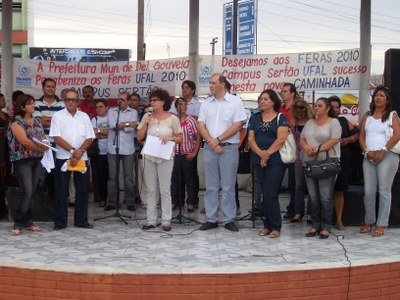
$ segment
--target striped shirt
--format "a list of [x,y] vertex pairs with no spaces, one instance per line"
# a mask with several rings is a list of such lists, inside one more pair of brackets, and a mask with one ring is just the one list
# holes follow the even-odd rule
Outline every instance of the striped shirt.
[[179,145],[181,149],[180,155],[181,154],[188,154],[192,153],[194,149],[196,144],[197,136],[198,131],[197,122],[192,116],[188,116],[187,119],[181,122],[181,126],[182,130],[183,138],[182,144],[176,144],[175,147],[175,153],[179,155]]
[[[33,113],[33,117],[37,118],[41,118],[42,116],[51,117],[58,111],[59,111],[65,108],[64,102],[60,100],[56,95],[55,97],[56,101],[51,104],[49,104],[45,101],[43,95],[42,97],[35,101],[35,112]],[[50,142],[53,142],[53,138],[48,137],[50,131],[50,127],[44,127],[44,131],[47,137]]]

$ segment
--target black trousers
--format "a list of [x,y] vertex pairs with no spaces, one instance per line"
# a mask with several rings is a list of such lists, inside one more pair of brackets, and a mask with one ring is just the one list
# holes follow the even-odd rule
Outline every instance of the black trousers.
[[187,204],[193,205],[197,204],[198,192],[198,186],[196,182],[197,176],[197,159],[188,160],[185,155],[176,154],[174,157],[174,163],[171,182],[171,196],[173,204],[179,204],[184,205],[185,199],[185,187],[187,191]]

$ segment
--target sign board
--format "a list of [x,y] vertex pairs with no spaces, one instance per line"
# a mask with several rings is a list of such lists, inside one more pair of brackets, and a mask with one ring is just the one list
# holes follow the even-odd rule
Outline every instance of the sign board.
[[229,4],[224,4],[223,8],[224,8],[224,39],[223,51],[224,55],[231,55],[232,53],[232,18],[233,8],[232,3],[227,3]]

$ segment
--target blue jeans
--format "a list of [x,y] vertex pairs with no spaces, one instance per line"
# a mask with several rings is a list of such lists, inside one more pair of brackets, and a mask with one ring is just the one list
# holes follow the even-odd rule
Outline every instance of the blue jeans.
[[312,227],[317,230],[325,230],[330,231],[332,227],[333,209],[333,190],[336,178],[336,175],[330,178],[317,180],[310,178],[306,176],[306,181],[309,193],[311,200],[311,207]]
[[[71,171],[62,172],[61,169],[66,160],[62,159],[56,159],[55,170],[57,188],[56,192],[55,215],[54,225],[60,227],[66,227],[68,223],[68,203],[67,205],[69,184],[71,175]],[[88,200],[87,181],[88,171],[83,174],[80,172],[75,172],[73,177],[74,179],[74,184],[76,191],[76,199],[74,213],[74,226],[83,226],[89,223],[87,218],[88,212]]]
[[223,146],[223,153],[218,154],[206,145],[204,147],[204,165],[205,173],[206,191],[204,195],[204,201],[207,219],[208,222],[216,223],[218,221],[219,193],[220,186],[222,189],[222,198],[221,207],[224,214],[223,223],[226,224],[234,221],[236,215],[235,186],[238,165],[239,155],[236,144]]
[[[399,155],[389,151],[385,153],[383,159],[378,164],[371,162],[367,159],[364,159],[363,163],[364,181],[364,186],[365,224],[371,225],[376,223],[376,225],[385,227],[388,226],[388,222],[391,206],[391,190],[394,178],[398,168],[399,162]],[[378,217],[376,220],[376,194],[378,185],[379,187],[379,204]]]
[[27,159],[20,160],[13,162],[13,163],[20,187],[19,192],[19,200],[14,219],[14,229],[21,229],[25,227],[33,226],[32,203],[32,197],[34,193],[37,186],[42,168],[40,161],[40,158],[29,158]]
[[259,165],[254,165],[255,172],[259,179],[260,184],[262,188],[263,201],[264,217],[264,228],[271,230],[281,231],[282,219],[280,211],[279,198],[279,191],[284,175],[286,167],[284,164],[278,164],[276,165],[268,165],[263,168]]

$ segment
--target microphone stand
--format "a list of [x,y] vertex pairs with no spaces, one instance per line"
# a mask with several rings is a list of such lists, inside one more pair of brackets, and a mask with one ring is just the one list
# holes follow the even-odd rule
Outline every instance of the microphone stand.
[[118,106],[116,125],[115,126],[115,134],[114,138],[113,145],[115,145],[116,155],[116,175],[117,173],[116,180],[116,209],[114,214],[109,216],[102,217],[94,219],[94,221],[96,221],[106,219],[113,217],[117,217],[127,225],[128,225],[128,222],[123,218],[131,218],[130,216],[122,215],[121,215],[119,210],[120,202],[120,185],[119,176],[120,170],[119,149],[119,131],[118,127],[120,120],[120,102]]
[[[179,211],[178,215],[172,218],[172,223],[176,223],[181,224],[183,223],[182,219],[184,219],[189,222],[194,222],[198,224],[202,224],[202,223],[192,218],[183,215],[182,212],[182,207],[184,204],[184,199],[181,202],[182,199],[182,164],[181,159],[184,159],[181,154],[182,152],[181,144],[178,144],[178,152],[179,158],[177,161],[179,173],[178,171],[178,186],[179,184],[178,193],[178,205]],[[178,117],[181,124],[182,113],[181,108],[181,100],[177,99],[174,101],[179,101],[178,106]],[[173,221],[176,220],[175,222]]]

